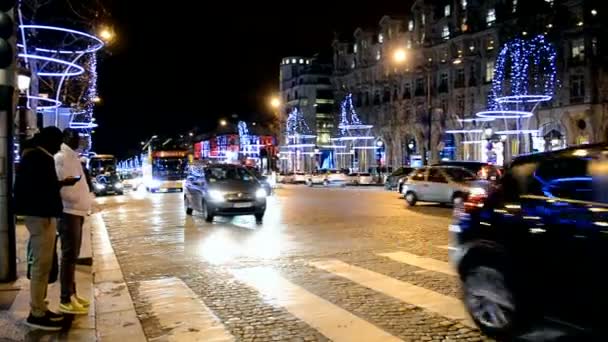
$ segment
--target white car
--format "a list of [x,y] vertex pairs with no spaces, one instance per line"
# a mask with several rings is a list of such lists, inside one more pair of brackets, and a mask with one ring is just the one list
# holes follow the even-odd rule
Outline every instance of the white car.
[[293,183],[306,183],[309,176],[302,172],[296,172],[293,177]]
[[373,176],[369,173],[358,173],[357,176],[357,184],[360,185],[370,185],[374,184],[374,181]]
[[322,170],[318,172],[309,175],[306,181],[306,184],[311,187],[315,185],[332,186],[330,185],[346,186],[349,181],[349,176],[337,170]]
[[294,183],[295,177],[295,173],[282,173],[278,175],[277,176],[277,183],[287,184]]
[[409,176],[402,187],[402,192],[408,205],[413,206],[419,201],[458,204],[462,203],[469,194],[475,194],[486,193],[489,189],[490,183],[482,180],[478,180],[475,174],[468,170],[461,167],[443,166],[432,166],[418,169]]

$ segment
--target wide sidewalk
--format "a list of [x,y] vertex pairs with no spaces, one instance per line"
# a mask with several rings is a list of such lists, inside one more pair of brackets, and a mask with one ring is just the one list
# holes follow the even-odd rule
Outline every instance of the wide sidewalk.
[[[66,328],[60,332],[49,332],[31,329],[23,323],[29,312],[29,281],[26,277],[26,247],[28,236],[27,229],[22,225],[17,225],[17,247],[19,279],[14,283],[0,284],[0,341],[36,341],[40,340],[61,341],[146,341],[140,322],[137,316],[126,284],[109,239],[101,214],[97,213],[88,218],[85,223],[81,259],[92,259],[92,266],[78,265],[76,273],[77,290],[80,296],[90,299],[92,304],[88,315],[66,317]],[[60,287],[59,282],[50,285],[47,297],[51,311],[58,311]]]

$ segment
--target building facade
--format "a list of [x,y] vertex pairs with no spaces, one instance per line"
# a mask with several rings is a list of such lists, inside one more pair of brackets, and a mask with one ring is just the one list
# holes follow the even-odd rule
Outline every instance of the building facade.
[[[333,82],[337,101],[352,92],[357,111],[364,122],[374,125],[374,132],[384,149],[386,164],[392,166],[408,164],[427,156],[430,162],[446,159],[480,160],[501,163],[518,154],[554,149],[576,144],[606,141],[608,137],[608,64],[606,25],[602,28],[601,19],[607,17],[600,0],[434,0],[417,0],[403,17],[383,17],[376,29],[357,29],[351,39],[336,39],[333,44],[334,72]],[[515,124],[506,120],[482,121],[475,114],[488,108],[495,76],[497,57],[505,43],[514,39],[529,39],[541,35],[554,47],[557,82],[550,100],[526,109],[534,112],[532,116]]]

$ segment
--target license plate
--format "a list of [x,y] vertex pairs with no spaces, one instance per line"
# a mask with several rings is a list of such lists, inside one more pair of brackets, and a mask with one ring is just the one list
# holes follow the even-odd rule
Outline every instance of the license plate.
[[254,205],[250,202],[245,202],[241,203],[234,203],[233,207],[236,208],[248,208],[253,206]]

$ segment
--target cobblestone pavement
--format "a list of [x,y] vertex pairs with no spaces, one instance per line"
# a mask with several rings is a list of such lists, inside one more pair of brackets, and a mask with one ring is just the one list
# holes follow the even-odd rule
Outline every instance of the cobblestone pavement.
[[[245,341],[399,341],[479,341],[486,340],[466,319],[424,307],[424,298],[408,296],[408,291],[395,292],[403,286],[451,303],[460,295],[456,277],[448,271],[388,257],[382,253],[404,252],[406,256],[417,256],[447,266],[448,227],[452,209],[431,205],[422,205],[408,209],[396,193],[374,188],[329,189],[286,186],[269,199],[264,224],[257,226],[253,217],[217,218],[211,225],[198,216],[188,217],[183,207],[181,194],[153,194],[138,193],[99,199],[107,229],[147,337],[154,341],[174,340],[185,334],[200,333],[199,328],[184,329],[184,322],[178,317],[217,317],[214,327],[226,340]],[[183,295],[190,302],[172,300]],[[453,311],[462,312],[458,302]],[[167,318],[170,312],[178,316]]]

